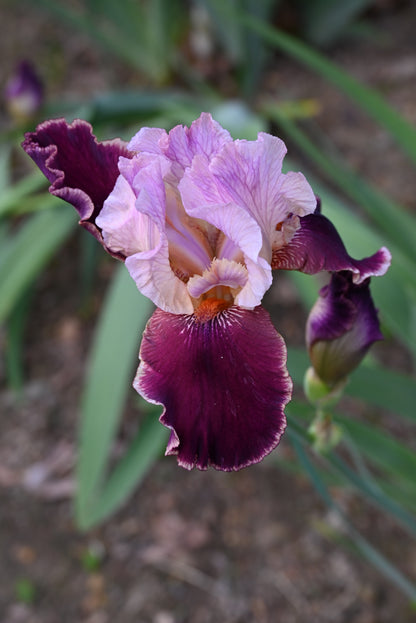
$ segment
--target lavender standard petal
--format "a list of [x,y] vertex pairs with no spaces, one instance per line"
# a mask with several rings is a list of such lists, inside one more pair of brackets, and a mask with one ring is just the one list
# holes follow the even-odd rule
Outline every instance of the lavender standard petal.
[[195,467],[204,470],[210,465],[224,471],[237,470],[261,460],[278,444],[286,425],[284,409],[291,397],[292,383],[286,368],[286,349],[283,339],[275,330],[266,311],[260,307],[250,310],[232,307],[203,322],[198,322],[195,315],[175,315],[157,310],[149,321],[144,334],[140,353],[141,361],[134,384],[135,389],[150,401],[165,406],[160,421],[172,431],[166,453],[177,455],[179,464],[188,469]]

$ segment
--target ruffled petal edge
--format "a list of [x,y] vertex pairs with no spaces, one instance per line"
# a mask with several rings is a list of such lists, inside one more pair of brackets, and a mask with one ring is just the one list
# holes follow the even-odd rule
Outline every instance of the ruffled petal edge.
[[171,432],[166,454],[176,455],[179,464],[187,469],[197,468],[203,470],[209,466],[226,471],[238,470],[261,460],[277,446],[286,426],[284,409],[291,397],[292,383],[286,368],[286,348],[282,337],[276,332],[266,311],[261,306],[251,310],[232,307],[218,313],[209,320],[200,323],[194,315],[176,315],[156,310],[146,327],[140,351],[141,362],[134,383],[135,389],[148,401],[165,406],[160,420]]

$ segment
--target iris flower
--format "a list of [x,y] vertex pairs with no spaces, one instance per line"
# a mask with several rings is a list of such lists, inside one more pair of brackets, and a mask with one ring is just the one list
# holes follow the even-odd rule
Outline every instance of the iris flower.
[[170,431],[166,454],[177,456],[178,463],[185,468],[236,470],[259,461],[276,447],[286,427],[284,410],[291,397],[292,383],[286,367],[286,346],[260,302],[272,283],[272,269],[297,270],[311,274],[321,271],[349,271],[355,284],[386,271],[391,257],[384,247],[369,258],[357,261],[349,256],[333,225],[317,211],[317,198],[301,172],[282,173],[282,162],[287,150],[282,140],[262,132],[255,141],[235,140],[205,112],[189,127],[177,126],[169,132],[156,128],[142,128],[127,145],[118,140],[97,143],[89,124],[76,119],[70,126],[63,119],[48,121],[26,135],[23,147],[51,182],[50,192],[74,205],[80,215],[80,224],[90,231],[111,255],[124,261],[139,290],[157,306],[145,329],[140,350],[140,364],[133,385],[147,401],[164,406],[160,420]]

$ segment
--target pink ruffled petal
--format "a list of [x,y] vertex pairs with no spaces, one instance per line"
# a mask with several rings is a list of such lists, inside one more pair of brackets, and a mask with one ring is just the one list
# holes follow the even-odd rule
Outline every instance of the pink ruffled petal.
[[261,227],[264,237],[270,244],[277,225],[286,219],[289,214],[305,215],[314,211],[316,206],[316,197],[302,173],[281,174],[282,162],[286,152],[286,147],[280,139],[264,133],[260,133],[257,141],[238,140],[224,146],[220,153],[211,162],[210,169],[221,189],[221,194],[228,196],[228,200],[240,206],[250,214]]
[[323,271],[336,271],[347,270],[353,272],[353,281],[358,284],[371,276],[379,276],[384,275],[390,265],[391,257],[389,250],[383,247],[371,256],[358,261],[349,256],[337,231],[330,221],[324,216],[320,214],[310,214],[299,219],[300,227],[294,234],[289,243],[273,252],[272,269],[297,270],[309,274],[313,274]]
[[194,298],[198,298],[203,294],[207,292],[216,286],[229,286],[232,290],[241,289],[246,284],[248,277],[247,269],[242,264],[225,259],[219,259],[215,258],[212,262],[209,268],[204,271],[202,275],[194,275],[188,282],[187,286],[189,294]]
[[223,258],[244,263],[248,271],[249,277],[247,283],[236,299],[236,304],[248,308],[253,308],[260,304],[266,290],[270,287],[272,280],[271,268],[267,258],[259,257],[263,250],[263,238],[261,228],[252,215],[240,206],[232,202],[226,203],[229,199],[208,168],[203,158],[195,156],[192,167],[186,171],[178,187],[180,192],[185,209],[189,215],[206,222],[224,234],[218,239],[214,254],[219,258]]
[[223,145],[232,141],[230,134],[215,121],[209,113],[202,113],[200,117],[192,123],[189,128],[179,125],[172,129],[169,134],[169,143],[167,148],[165,154],[169,159],[181,166],[182,170],[190,166],[195,155],[202,155],[209,161],[213,155],[219,152]]
[[105,244],[113,254],[119,253],[125,257],[132,255],[146,248],[153,248],[160,243],[159,231],[148,216],[139,212],[135,207],[136,197],[130,185],[124,177],[120,175],[112,192],[106,200],[100,213],[95,222],[101,228]]
[[132,138],[128,144],[128,149],[138,153],[142,152],[161,155],[164,153],[167,141],[167,133],[164,129],[144,127]]
[[[242,252],[256,262],[262,247],[262,231],[254,218],[238,205],[234,204],[218,185],[215,178],[209,170],[203,157],[195,156],[192,168],[187,170],[178,187],[180,192],[185,210],[190,216],[207,222],[222,232],[233,244],[232,251]],[[227,260],[236,258],[227,255]],[[217,256],[224,256],[219,254],[217,249]],[[227,241],[223,239],[223,245]]]
[[175,315],[156,310],[145,329],[140,353],[141,361],[134,384],[135,389],[148,401],[165,406],[160,421],[172,431],[166,453],[177,455],[179,464],[188,469],[195,467],[204,470],[210,465],[218,469],[227,471],[239,469],[259,461],[276,447],[284,431],[286,424],[284,409],[291,397],[292,383],[286,368],[286,349],[283,339],[275,330],[266,311],[261,306],[253,310],[243,310],[237,307],[232,307],[203,322],[198,322],[194,315]]
[[129,272],[141,293],[148,297],[154,304],[163,310],[175,314],[189,314],[193,312],[193,305],[185,284],[172,271],[169,264],[166,260],[168,253],[168,247],[166,239],[162,239],[160,245],[151,250],[135,254],[127,258],[125,262]]
[[272,283],[272,274],[269,263],[260,256],[257,261],[253,262],[250,258],[246,258],[245,263],[248,274],[248,279],[246,284],[242,289],[235,297],[235,304],[243,308],[251,309],[260,304],[266,291],[269,289]]
[[126,265],[139,290],[163,310],[175,313],[192,313],[193,306],[185,284],[174,273],[171,266],[169,246],[166,234],[166,191],[163,177],[170,168],[170,163],[162,155],[149,159],[142,154],[131,160],[121,159],[120,167],[121,174],[113,191],[105,203],[101,214],[97,221],[103,232],[105,243],[114,251],[121,251],[126,257]]
[[203,114],[188,127],[179,125],[173,128],[168,134],[163,130],[155,128],[142,128],[130,142],[128,146],[132,151],[164,155],[172,162],[173,183],[178,182],[182,176],[185,169],[190,166],[195,155],[198,154],[209,160],[227,142],[232,141],[230,134],[216,122],[212,118],[208,112]]

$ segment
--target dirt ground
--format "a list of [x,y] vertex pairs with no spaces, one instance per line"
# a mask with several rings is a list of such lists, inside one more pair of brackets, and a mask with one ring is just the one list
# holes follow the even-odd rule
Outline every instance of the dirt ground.
[[[189,472],[177,467],[174,457],[161,458],[134,496],[112,519],[88,533],[79,533],[73,522],[72,501],[78,408],[95,315],[82,316],[79,304],[79,267],[80,235],[73,237],[37,283],[26,337],[24,390],[19,400],[6,387],[3,361],[0,366],[0,623],[390,623],[411,623],[416,617],[404,596],[358,556],[340,547],[329,537],[336,522],[305,478],[281,470],[275,456],[239,473]],[[416,192],[415,174],[390,138],[333,89],[285,59],[276,57],[264,88],[273,93],[284,85],[284,98],[318,97],[322,109],[316,122],[330,136],[355,168],[365,172],[379,187],[412,209]],[[52,92],[82,97],[122,85],[130,76],[115,63],[111,64],[82,37],[52,26],[49,18],[7,1],[0,6],[2,24],[0,81],[3,85],[12,64],[34,51]],[[416,123],[416,60],[414,36],[416,4],[400,2],[398,8],[381,11],[372,18],[378,37],[341,43],[333,51],[333,58],[364,82],[378,87],[409,120]],[[416,545],[378,513],[362,505],[349,492],[336,491],[340,503],[347,508],[358,529],[401,569],[416,579]],[[294,297],[290,284],[284,280],[269,298],[269,305],[278,305],[279,330],[291,343],[301,341],[305,315]],[[112,266],[104,260],[91,305],[97,312]],[[290,456],[291,446],[285,438],[277,452],[283,457]]]

